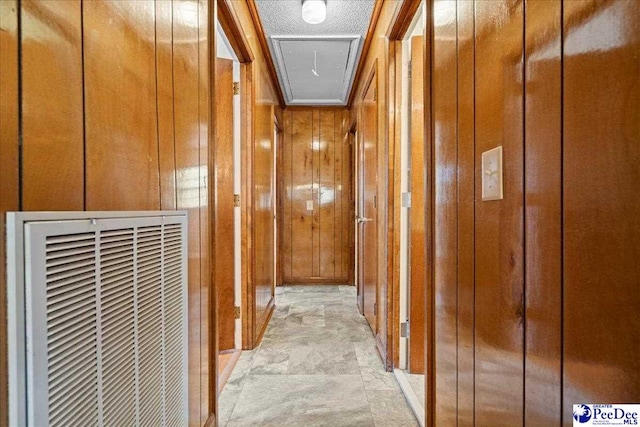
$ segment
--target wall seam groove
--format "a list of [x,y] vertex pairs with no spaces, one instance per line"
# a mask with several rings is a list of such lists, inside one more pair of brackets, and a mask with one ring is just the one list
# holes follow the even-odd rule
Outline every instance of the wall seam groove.
[[80,1],[80,27],[81,49],[82,85],[82,111],[83,153],[83,210],[87,210],[87,148],[86,125],[86,120],[87,116],[86,111],[86,96],[85,73],[85,53],[84,30],[84,0]]
[[23,211],[23,195],[24,191],[23,178],[24,167],[23,150],[23,98],[22,47],[22,11],[21,0],[17,0],[16,6],[17,32],[17,57],[18,64],[17,86],[18,118],[18,210]]
[[159,97],[158,74],[158,39],[157,34],[158,30],[157,7],[157,1],[154,0],[154,42],[155,62],[154,60],[155,68],[155,76],[156,118],[156,145],[158,161],[157,163],[158,169],[158,204],[160,209],[163,209],[162,196],[162,189],[163,185],[162,178],[162,173],[160,147],[160,130],[159,107]]
[[560,426],[563,426],[564,409],[564,327],[564,264],[565,249],[564,241],[565,236],[564,229],[564,70],[564,33],[565,29],[564,20],[564,0],[560,4],[560,166],[560,249]]
[[526,426],[527,400],[527,393],[526,389],[527,379],[527,280],[527,208],[526,162],[527,144],[526,132],[527,114],[527,98],[526,94],[527,82],[526,64],[527,64],[526,36],[527,20],[526,7],[527,1],[522,2],[522,52],[521,56],[522,66],[522,145],[523,152],[522,157],[522,202],[523,206],[522,213],[522,260],[523,264],[522,269],[522,294],[521,298],[522,310],[522,326],[523,358],[522,362],[523,370],[522,407],[522,425]]

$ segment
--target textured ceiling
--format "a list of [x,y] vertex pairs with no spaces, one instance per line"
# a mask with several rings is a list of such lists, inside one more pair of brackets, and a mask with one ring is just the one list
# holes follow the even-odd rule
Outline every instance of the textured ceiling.
[[[353,82],[354,73],[376,0],[327,0],[327,16],[325,22],[314,25],[304,22],[301,17],[302,2],[298,0],[255,0],[265,33],[282,87],[285,101],[288,105],[345,105]],[[282,49],[285,45],[279,46],[277,40],[283,36],[296,36],[296,44],[289,50]],[[346,46],[339,46],[335,36],[359,36],[362,38],[353,37],[358,41]],[[317,69],[320,78],[312,73],[314,51],[318,51]],[[322,43],[323,39],[336,44],[335,50]],[[333,65],[329,75],[328,64]]]

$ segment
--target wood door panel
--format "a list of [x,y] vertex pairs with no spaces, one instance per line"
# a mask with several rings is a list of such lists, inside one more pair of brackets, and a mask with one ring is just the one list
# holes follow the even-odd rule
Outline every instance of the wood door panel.
[[218,295],[218,319],[219,351],[228,350],[235,348],[234,341],[235,337],[234,294],[234,222],[233,127],[233,61],[228,59],[216,58],[216,115],[215,174],[215,203],[214,234],[216,243],[215,248],[215,284]]
[[364,315],[375,335],[378,331],[377,312],[378,286],[378,244],[377,235],[378,225],[377,210],[378,124],[377,74],[374,66],[369,86],[365,93],[362,103],[361,149],[361,182],[359,198],[361,196],[361,220],[366,221],[360,223],[360,249],[359,258],[363,295],[363,307]]
[[75,0],[60,3],[21,1],[22,31],[22,148],[23,163],[22,178],[22,201],[24,210],[84,210],[84,133],[83,115],[81,1]]
[[160,208],[159,193],[156,90],[155,25],[155,8],[152,2],[108,2],[92,1],[83,3],[84,29],[86,168],[86,209],[91,210],[135,210],[156,209]]
[[[350,242],[345,223],[348,219],[349,195],[343,186],[351,184],[350,174],[344,175],[344,140],[342,134],[344,108],[315,108],[293,107],[284,112],[283,172],[285,185],[280,191],[283,203],[283,216],[280,221],[283,238],[282,246],[283,283],[349,283],[347,263],[349,258]],[[307,209],[307,202],[312,202],[313,210]]]
[[410,129],[411,159],[411,185],[410,234],[410,281],[409,314],[410,329],[409,344],[409,373],[424,374],[425,348],[424,342],[426,279],[425,272],[427,260],[425,254],[425,192],[427,168],[424,167],[424,70],[424,39],[421,35],[411,38],[411,125]]
[[[567,426],[572,422],[571,402],[591,401],[596,402],[640,402],[640,360],[638,356],[640,321],[640,271],[638,264],[640,253],[640,120],[640,58],[638,51],[640,44],[640,1],[601,2],[578,1],[564,7],[563,134],[563,266],[564,278],[563,311],[563,421]],[[582,8],[582,13],[571,14],[571,7]]]

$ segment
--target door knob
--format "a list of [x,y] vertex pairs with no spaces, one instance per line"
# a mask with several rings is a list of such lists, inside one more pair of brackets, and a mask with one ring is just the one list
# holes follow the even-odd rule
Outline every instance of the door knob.
[[359,225],[361,223],[368,222],[372,221],[372,218],[367,218],[359,217],[358,220]]

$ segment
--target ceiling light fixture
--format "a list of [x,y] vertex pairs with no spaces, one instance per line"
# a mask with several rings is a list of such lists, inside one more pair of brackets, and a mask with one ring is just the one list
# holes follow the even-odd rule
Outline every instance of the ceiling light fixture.
[[326,0],[302,0],[302,19],[306,22],[310,24],[318,24],[323,22],[326,18]]

